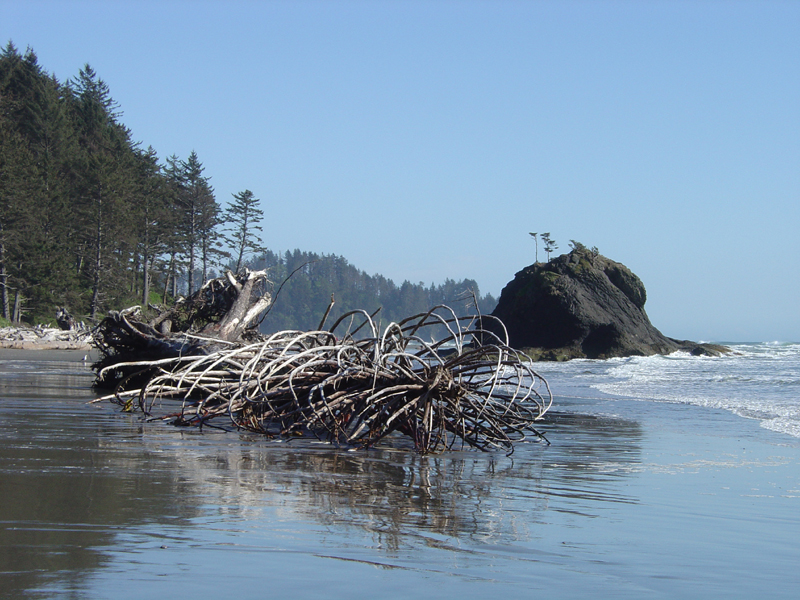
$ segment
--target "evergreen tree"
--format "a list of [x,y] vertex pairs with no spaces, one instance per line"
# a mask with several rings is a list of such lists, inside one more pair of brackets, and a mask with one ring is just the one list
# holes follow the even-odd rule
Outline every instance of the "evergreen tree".
[[141,264],[141,304],[146,307],[150,301],[151,275],[157,256],[167,248],[167,241],[174,223],[170,216],[169,194],[164,176],[158,163],[155,150],[149,147],[147,151],[136,153],[137,180],[134,205],[136,212],[138,245],[137,250]]
[[203,196],[200,205],[199,233],[202,270],[201,275],[201,284],[209,279],[212,265],[217,265],[225,258],[229,256],[223,249],[219,227],[222,223],[221,214],[221,208],[213,193],[213,188],[209,188],[208,193]]
[[[38,313],[49,309],[57,302],[62,304],[75,292],[76,282],[70,271],[68,246],[71,221],[65,218],[66,191],[70,178],[65,166],[71,140],[65,107],[63,88],[40,68],[35,54],[30,48],[23,57],[10,42],[0,56],[0,112],[3,122],[2,137],[6,147],[6,160],[17,161],[24,155],[23,163],[5,174],[6,186],[12,178],[23,199],[14,208],[6,207],[4,236],[16,238],[16,249],[11,260],[8,245],[0,272],[5,266],[6,294],[10,291],[8,281],[13,280],[16,298],[24,297],[31,311]],[[15,222],[13,229],[8,229],[11,219]],[[10,150],[17,159],[7,154]]]
[[7,319],[17,318],[10,310],[10,292],[21,292],[21,284],[24,280],[22,271],[14,266],[23,264],[25,231],[29,228],[31,215],[28,210],[29,206],[26,202],[31,186],[36,184],[33,157],[25,146],[24,139],[9,127],[6,119],[0,111],[0,303],[3,317]]
[[267,249],[260,245],[260,238],[256,232],[262,232],[261,222],[263,217],[263,211],[258,207],[259,201],[249,189],[233,195],[234,200],[225,211],[224,221],[226,226],[224,239],[232,250],[232,255],[235,259],[234,272],[238,273],[242,267],[244,259],[247,255],[265,251]]
[[210,262],[213,256],[220,254],[217,249],[217,227],[219,223],[219,206],[214,197],[208,178],[203,176],[204,168],[195,151],[192,151],[187,160],[181,163],[179,185],[179,191],[177,198],[182,214],[180,230],[182,235],[184,252],[187,258],[188,293],[190,294],[196,289],[195,278],[198,257],[202,260],[202,278],[206,279]]
[[130,227],[126,227],[126,195],[130,186],[130,173],[125,171],[132,167],[133,151],[128,130],[118,122],[117,106],[111,97],[108,87],[87,64],[69,84],[74,94],[73,112],[80,143],[80,151],[76,158],[75,171],[77,175],[80,213],[83,219],[82,228],[86,263],[88,267],[84,277],[91,290],[89,309],[91,319],[96,320],[98,313],[106,302],[122,295],[120,287],[124,288],[124,274],[130,258]]
[[542,240],[544,244],[544,249],[547,254],[547,259],[549,263],[550,260],[550,254],[558,248],[558,246],[554,240],[550,237],[550,233],[548,232],[542,234]]
[[184,232],[185,214],[183,207],[182,195],[184,191],[184,180],[182,163],[175,154],[167,158],[164,169],[167,212],[165,219],[164,260],[162,266],[162,271],[164,275],[164,283],[163,300],[166,305],[168,296],[176,299],[178,295],[178,281],[180,272],[185,266],[181,259],[184,246]]
[[535,243],[535,263],[538,263],[538,233],[532,232],[528,233],[533,239]]
[[580,242],[576,240],[570,240],[569,245],[572,250],[577,251],[583,251],[587,249],[585,245]]

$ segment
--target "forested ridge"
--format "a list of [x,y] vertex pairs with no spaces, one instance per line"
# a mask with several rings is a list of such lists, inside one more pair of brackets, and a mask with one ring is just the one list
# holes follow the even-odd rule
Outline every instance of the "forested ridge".
[[317,328],[333,294],[336,300],[330,319],[349,309],[381,310],[381,320],[390,321],[412,315],[440,303],[450,304],[461,313],[476,310],[460,299],[467,291],[475,294],[482,312],[491,311],[497,301],[490,295],[481,298],[476,281],[447,281],[439,285],[396,283],[379,275],[370,276],[337,256],[296,251],[279,254],[268,250],[261,237],[262,210],[250,189],[235,194],[226,208],[221,207],[198,155],[192,150],[184,160],[174,155],[161,160],[154,149],[134,141],[105,82],[87,65],[64,84],[43,69],[31,48],[22,54],[10,41],[0,55],[0,314],[4,319],[29,323],[52,322],[57,307],[65,307],[78,318],[96,321],[112,308],[167,303],[196,289],[209,277],[224,269],[267,268],[276,291],[288,276],[262,326],[265,331]]
[[334,293],[335,303],[328,320],[335,319],[344,312],[360,309],[372,312],[381,307],[379,318],[384,323],[398,320],[423,312],[436,305],[445,304],[452,307],[460,315],[475,314],[472,292],[478,300],[478,309],[485,314],[492,311],[497,302],[491,295],[480,296],[478,285],[474,280],[467,279],[457,282],[448,278],[443,284],[426,286],[422,283],[414,284],[407,281],[398,286],[391,280],[379,275],[371,276],[351,265],[343,257],[296,251],[278,254],[268,250],[253,263],[254,268],[267,268],[273,281],[280,282],[299,269],[286,283],[277,296],[274,307],[265,318],[262,329],[271,332],[287,329],[316,329]]

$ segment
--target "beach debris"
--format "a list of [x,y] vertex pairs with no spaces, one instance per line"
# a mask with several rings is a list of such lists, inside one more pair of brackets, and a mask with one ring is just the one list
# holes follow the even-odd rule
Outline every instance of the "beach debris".
[[[97,345],[106,357],[95,365],[100,387],[113,382],[114,392],[96,401],[111,400],[127,411],[140,411],[151,419],[169,420],[176,425],[246,430],[275,438],[311,436],[346,447],[369,448],[395,432],[408,436],[417,452],[432,453],[465,446],[486,450],[499,449],[511,453],[515,443],[528,439],[545,440],[535,427],[553,403],[548,383],[533,370],[531,361],[508,346],[507,337],[477,328],[480,317],[459,317],[445,305],[380,328],[373,315],[361,310],[346,313],[327,329],[323,329],[330,307],[317,331],[283,331],[267,337],[251,331],[249,339],[224,340],[213,335],[225,329],[215,324],[202,329],[211,335],[188,333],[168,336],[131,318],[135,311],[116,313],[106,325]],[[155,357],[141,358],[144,343],[154,343]],[[128,361],[122,358],[133,354],[140,358]],[[430,333],[444,331],[434,339]]]
[[41,324],[33,327],[21,326],[13,326],[0,328],[0,348],[27,349],[86,349],[90,347],[91,333],[87,327],[77,327],[67,331],[58,328],[48,327]]
[[98,372],[103,371],[105,376],[96,378],[95,387],[113,389],[121,382],[141,369],[126,364],[212,353],[220,348],[262,339],[257,330],[259,318],[270,305],[272,300],[267,272],[244,269],[235,275],[229,271],[222,277],[211,279],[187,298],[180,297],[171,308],[150,306],[157,315],[145,322],[141,306],[133,306],[120,311],[111,311],[93,331],[93,345],[101,352],[101,357],[92,367]]
[[76,330],[85,332],[89,330],[83,321],[78,321],[69,311],[66,307],[58,307],[55,314],[56,322],[58,326],[61,330],[68,331]]

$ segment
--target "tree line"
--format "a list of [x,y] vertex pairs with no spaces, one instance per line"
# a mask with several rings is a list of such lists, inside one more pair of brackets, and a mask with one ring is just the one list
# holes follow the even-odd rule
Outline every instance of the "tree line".
[[88,64],[72,79],[63,84],[43,70],[31,48],[23,56],[10,42],[0,54],[0,310],[6,319],[33,321],[51,316],[55,306],[62,305],[93,320],[109,309],[137,301],[147,305],[156,280],[161,284],[160,297],[177,296],[180,277],[185,276],[189,292],[197,287],[196,277],[205,278],[216,261],[223,256],[220,226],[222,212],[195,151],[184,161],[172,155],[162,165],[152,147],[145,149],[133,141],[106,84]]
[[[240,269],[245,265],[270,268],[271,280],[279,282],[304,264],[286,284],[267,322],[274,322],[273,328],[315,328],[333,292],[337,297],[337,309],[384,307],[384,318],[407,316],[456,295],[456,288],[473,288],[477,295],[477,284],[468,280],[427,287],[406,282],[399,286],[380,276],[367,276],[339,257],[314,255],[297,250],[278,256],[262,246],[259,201],[249,189],[236,194],[223,211],[196,152],[183,159],[174,155],[160,161],[155,150],[135,142],[107,85],[87,63],[75,77],[63,83],[44,70],[30,47],[22,54],[10,41],[0,54],[0,315],[6,319],[31,323],[51,321],[57,306],[67,307],[73,314],[95,321],[108,311],[133,304],[169,303],[180,295],[191,293],[220,268]],[[493,306],[494,299],[488,296],[480,302]]]
[[477,283],[469,278],[459,281],[447,279],[441,285],[405,282],[399,285],[381,275],[370,275],[352,265],[342,256],[324,255],[296,250],[280,254],[267,250],[253,262],[254,268],[267,269],[271,280],[276,283],[274,294],[274,304],[262,322],[262,331],[269,333],[288,329],[311,330],[318,328],[333,295],[334,305],[328,317],[329,325],[345,312],[359,309],[372,313],[380,307],[376,320],[385,325],[426,311],[434,306],[445,304],[454,309],[458,316],[480,313],[489,314],[498,303],[490,293],[482,297]]

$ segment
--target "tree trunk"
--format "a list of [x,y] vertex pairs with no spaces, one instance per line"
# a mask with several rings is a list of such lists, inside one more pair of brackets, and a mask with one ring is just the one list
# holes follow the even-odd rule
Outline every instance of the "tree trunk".
[[178,284],[177,273],[176,258],[174,254],[173,255],[171,265],[172,287],[172,297],[174,301],[178,296]]
[[194,274],[196,257],[195,253],[196,247],[196,229],[197,229],[195,212],[193,207],[190,228],[190,234],[188,242],[189,246],[188,286],[187,296],[191,295],[194,291]]
[[102,227],[100,222],[98,219],[95,254],[95,267],[93,281],[93,286],[91,304],[91,320],[96,322],[96,318],[99,307],[99,297],[101,277],[100,273],[101,269],[102,251]]
[[10,315],[8,289],[8,275],[6,267],[5,252],[5,244],[0,241],[0,302],[2,305],[2,314],[5,319],[10,319]]
[[15,299],[12,320],[15,323],[19,323],[21,318],[21,302],[22,300],[20,291],[16,289],[15,295]]
[[202,243],[202,249],[201,247],[202,256],[202,281],[207,281],[208,275],[208,251],[207,240],[204,236]]
[[149,259],[146,249],[142,256],[142,303],[143,307],[147,306],[149,302],[150,289],[149,266]]

